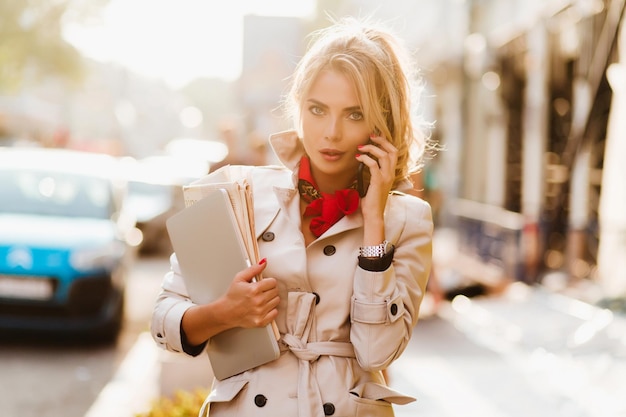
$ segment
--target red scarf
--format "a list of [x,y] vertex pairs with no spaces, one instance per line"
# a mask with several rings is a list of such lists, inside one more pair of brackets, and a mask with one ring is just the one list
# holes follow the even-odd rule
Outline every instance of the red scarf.
[[300,162],[298,188],[302,199],[308,203],[304,213],[304,217],[315,216],[310,223],[310,230],[316,237],[320,236],[345,215],[353,214],[357,209],[359,204],[359,196],[354,184],[349,188],[336,191],[334,195],[325,193],[318,191],[317,186],[312,176],[308,157],[303,156]]

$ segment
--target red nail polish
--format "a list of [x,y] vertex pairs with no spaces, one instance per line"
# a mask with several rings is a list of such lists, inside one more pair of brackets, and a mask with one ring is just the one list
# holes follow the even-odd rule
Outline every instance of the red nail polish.
[[357,148],[359,149],[363,148],[364,145],[358,145]]
[[264,258],[259,261],[259,265],[262,265],[266,263],[268,261],[266,260],[268,259]]
[[355,157],[356,158],[360,157],[361,154],[356,154]]

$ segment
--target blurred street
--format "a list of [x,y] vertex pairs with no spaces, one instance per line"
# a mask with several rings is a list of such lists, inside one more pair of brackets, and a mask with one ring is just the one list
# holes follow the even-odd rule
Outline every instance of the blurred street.
[[397,409],[398,417],[421,416],[444,416],[518,417],[531,415],[538,417],[609,417],[626,416],[626,386],[622,383],[626,371],[626,320],[611,313],[539,288],[532,288],[522,284],[513,284],[505,294],[468,299],[460,295],[450,304],[442,305],[437,316],[423,319],[418,325],[408,351],[391,367],[391,384],[400,390],[416,393],[418,400],[414,403]]
[[[432,294],[427,295],[422,308],[422,314],[406,352],[390,369],[392,387],[418,397],[416,402],[397,409],[397,417],[422,416],[440,416],[520,417],[531,415],[537,417],[626,417],[626,386],[622,383],[626,370],[626,316],[594,305],[589,301],[594,298],[592,286],[584,290],[547,284],[550,280],[546,279],[544,284],[527,285],[521,281],[514,281],[503,287],[487,287],[478,292],[469,288],[433,309]],[[435,270],[441,286],[450,285],[450,277],[456,277],[455,286],[465,277],[483,276],[483,282],[491,282],[485,276],[484,264],[466,263],[460,253],[455,250],[458,234],[453,230],[440,229],[435,237]]]
[[[330,16],[367,16],[392,26],[414,53],[421,84],[419,109],[441,149],[427,161],[412,190],[431,205],[436,232],[432,285],[422,307],[422,317],[403,356],[389,369],[390,385],[418,400],[395,410],[398,417],[626,417],[626,194],[624,190],[626,141],[626,0],[392,0],[384,3],[361,0],[330,1],[152,2],[133,0],[22,2],[0,0],[0,151],[7,155],[0,163],[0,318],[18,330],[48,321],[58,327],[50,312],[77,311],[76,318],[89,317],[104,295],[114,295],[106,334],[119,337],[110,345],[54,344],[34,331],[35,342],[17,341],[0,332],[0,417],[136,417],[158,398],[211,384],[211,369],[205,357],[192,358],[158,350],[147,329],[171,249],[164,221],[184,206],[182,186],[226,164],[276,164],[267,137],[293,126],[276,112],[297,60],[304,53],[305,33],[328,26]],[[92,193],[95,183],[76,181],[75,167],[96,168],[95,164],[52,161],[47,169],[33,157],[41,151],[46,158],[59,151],[106,155],[116,168],[94,169],[97,178],[108,172],[115,192]],[[76,214],[84,202],[90,202],[109,231],[106,242]],[[81,286],[83,272],[106,264],[106,278]],[[51,197],[60,203],[51,218]],[[438,286],[446,298],[435,303]]]
[[[470,297],[459,295],[451,302],[443,301],[435,312],[430,298],[426,298],[422,311],[423,315],[404,354],[389,370],[390,384],[393,388],[416,397],[416,402],[395,408],[397,417],[433,416],[444,417],[470,416],[495,417],[626,417],[626,386],[622,383],[626,370],[626,318],[540,286],[529,286],[517,281],[500,293]],[[177,389],[191,390],[208,385],[211,379],[209,366],[205,357],[192,358],[158,350],[148,333],[140,334],[134,347],[86,416],[91,417],[111,416],[134,417],[135,412],[145,410],[158,395],[171,396]],[[160,283],[157,278],[142,281],[143,293],[152,295]],[[137,299],[134,305],[147,309],[149,303]],[[446,272],[442,266],[439,271],[442,276]]]

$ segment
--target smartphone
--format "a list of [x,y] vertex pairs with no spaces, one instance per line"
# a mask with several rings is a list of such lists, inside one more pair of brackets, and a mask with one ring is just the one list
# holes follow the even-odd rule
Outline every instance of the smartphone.
[[[361,198],[365,196],[367,192],[371,175],[368,166],[361,162],[360,162],[358,166],[357,175],[357,190]],[[367,144],[373,144],[370,140]],[[372,155],[367,154],[370,156]]]
[[[369,169],[365,164],[361,162],[358,167],[357,174],[357,190],[361,198],[365,196],[367,192],[371,175]],[[380,135],[380,131],[377,129],[375,129],[373,134]],[[368,155],[376,160],[377,159],[373,156],[369,154]],[[367,144],[374,144],[371,140]]]
[[369,172],[369,168],[365,164],[361,162],[358,166],[357,177],[357,190],[361,198],[365,197],[369,186],[369,179],[370,175]]

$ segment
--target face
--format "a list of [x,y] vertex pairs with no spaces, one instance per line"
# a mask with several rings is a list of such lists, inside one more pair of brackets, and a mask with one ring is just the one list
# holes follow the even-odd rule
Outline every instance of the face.
[[319,187],[323,190],[325,181],[327,185],[334,184],[336,189],[344,188],[350,185],[356,174],[359,162],[354,157],[358,153],[357,146],[368,142],[370,133],[361,108],[354,86],[346,76],[336,71],[328,70],[322,72],[312,85],[307,95],[303,97],[302,112],[302,121],[303,143],[307,154],[310,158],[312,173]]

